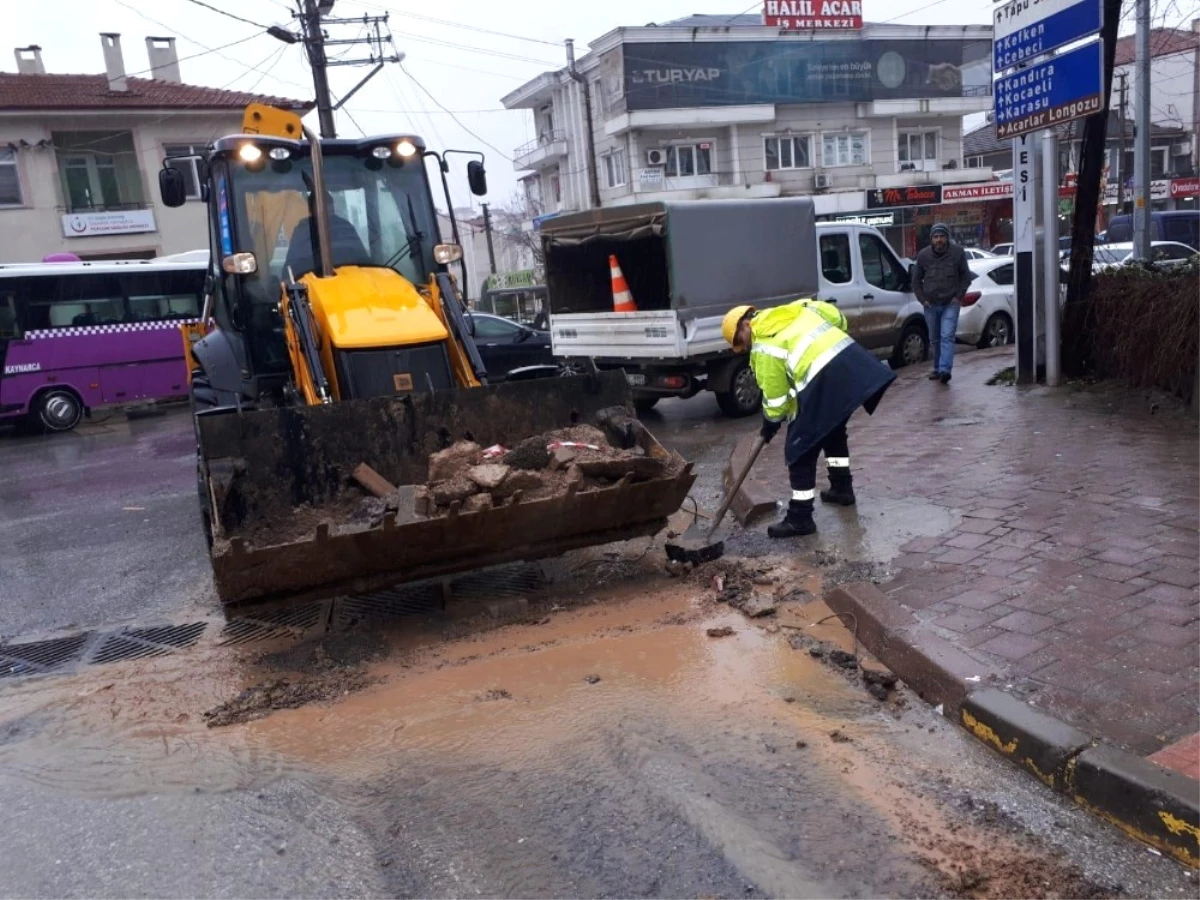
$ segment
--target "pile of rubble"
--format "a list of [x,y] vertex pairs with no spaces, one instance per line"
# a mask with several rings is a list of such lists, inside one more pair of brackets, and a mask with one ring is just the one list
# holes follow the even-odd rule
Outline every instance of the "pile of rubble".
[[362,501],[359,517],[375,525],[388,512],[396,513],[399,520],[409,521],[446,515],[456,504],[461,513],[473,513],[512,503],[538,500],[610,486],[626,478],[635,483],[665,476],[675,459],[648,456],[640,441],[640,423],[616,409],[597,418],[604,428],[579,425],[530,437],[511,448],[495,445],[485,448],[472,441],[460,441],[430,456],[426,484],[396,489],[367,466],[361,466],[353,477],[372,496]]

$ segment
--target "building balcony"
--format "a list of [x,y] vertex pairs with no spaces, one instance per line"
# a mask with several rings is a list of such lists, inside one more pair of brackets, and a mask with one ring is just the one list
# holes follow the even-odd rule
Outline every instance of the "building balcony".
[[907,170],[892,174],[878,173],[874,175],[860,177],[858,187],[864,190],[894,188],[914,187],[924,185],[955,185],[990,181],[993,173],[990,168],[968,168],[956,167],[950,169],[942,168],[925,171],[917,170]]
[[537,170],[547,168],[558,163],[568,155],[568,145],[565,134],[561,131],[550,131],[542,134],[534,140],[517,148],[514,152],[514,169],[519,170]]

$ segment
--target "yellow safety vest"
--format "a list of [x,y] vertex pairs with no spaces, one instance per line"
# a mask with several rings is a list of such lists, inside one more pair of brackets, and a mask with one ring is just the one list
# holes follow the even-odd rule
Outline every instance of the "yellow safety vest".
[[756,314],[751,321],[752,341],[750,364],[763,394],[763,413],[772,422],[794,418],[798,411],[801,395],[826,365],[854,341],[846,332],[849,327],[844,316],[834,305],[815,301],[801,300]]

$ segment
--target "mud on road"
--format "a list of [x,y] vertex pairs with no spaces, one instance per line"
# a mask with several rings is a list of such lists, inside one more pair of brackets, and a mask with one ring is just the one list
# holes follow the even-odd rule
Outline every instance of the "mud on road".
[[[897,685],[877,700],[858,668],[833,661],[855,647],[851,636],[819,603],[821,572],[779,559],[731,561],[671,578],[658,551],[625,547],[626,558],[591,557],[511,619],[437,617],[384,627],[370,623],[316,642],[232,649],[211,643],[174,656],[97,668],[69,678],[28,681],[0,688],[0,793],[32,787],[47,810],[70,796],[103,811],[137,797],[240,798],[271,822],[256,871],[287,873],[291,891],[316,896],[864,896],[1045,897],[1183,895],[1190,886],[1171,863],[1156,859],[1009,770]],[[110,875],[73,892],[52,867],[23,868],[21,859],[0,860],[0,877],[18,893],[127,896],[134,888],[120,873],[142,844],[110,839]],[[320,820],[344,823],[301,855],[283,850],[314,814],[272,802],[281,784],[326,804]],[[177,854],[135,887],[152,894],[188,893],[178,873],[199,864],[184,833]],[[776,611],[753,619],[738,610],[747,593],[769,593]],[[324,873],[331,865],[347,868],[356,878],[331,885]],[[226,893],[237,895],[237,870]]]

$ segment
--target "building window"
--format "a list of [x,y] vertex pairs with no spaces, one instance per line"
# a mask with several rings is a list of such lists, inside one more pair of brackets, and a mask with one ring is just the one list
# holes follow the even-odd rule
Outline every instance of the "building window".
[[626,185],[628,180],[627,175],[626,153],[623,148],[617,148],[601,157],[603,164],[608,188],[614,188]]
[[[180,159],[168,163],[172,168],[176,168],[183,172],[186,189],[186,195],[188,199],[201,199],[200,185],[204,183],[207,174],[206,163],[201,159]],[[169,157],[198,156],[204,153],[205,148],[204,144],[169,144],[164,146],[165,156]]]
[[931,162],[935,165],[938,158],[938,135],[936,130],[912,132],[901,132],[898,137],[898,157],[901,164],[909,163],[920,169],[926,162]]
[[828,134],[823,136],[823,166],[828,167],[851,166],[862,166],[867,164],[868,155],[867,150],[867,132],[854,132],[850,133]]
[[666,149],[665,177],[684,177],[712,174],[712,144],[708,142],[694,144],[670,145]]
[[51,134],[55,145],[64,204],[71,211],[138,209],[145,207],[140,167],[131,132],[55,132]]
[[16,151],[8,150],[0,150],[0,206],[19,206],[23,205],[16,155]]
[[561,182],[560,175],[556,173],[550,176],[551,194],[557,209],[561,204],[562,200],[561,189]]
[[984,156],[973,156],[971,157],[967,157],[966,162],[966,168],[984,168]]
[[806,136],[772,136],[764,138],[765,166],[768,171],[795,169],[806,169],[812,167],[811,150],[811,137]]

